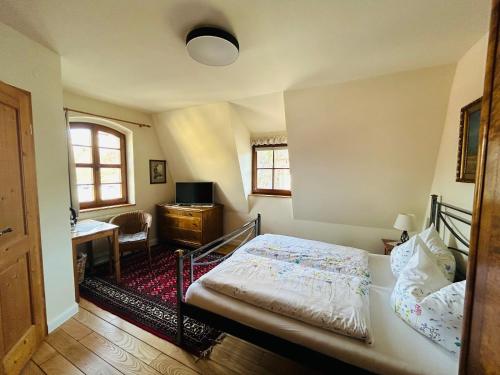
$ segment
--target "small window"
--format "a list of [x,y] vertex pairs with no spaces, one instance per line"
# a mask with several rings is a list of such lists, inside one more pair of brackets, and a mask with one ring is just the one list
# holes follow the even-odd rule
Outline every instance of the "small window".
[[289,158],[287,145],[273,145],[271,146],[253,146],[253,193],[262,194],[291,196],[291,180]]
[[116,130],[96,124],[86,123],[71,123],[70,127],[72,144],[76,168],[76,178],[78,194],[81,209],[95,208],[128,203],[127,186],[127,171],[125,145],[125,136]]

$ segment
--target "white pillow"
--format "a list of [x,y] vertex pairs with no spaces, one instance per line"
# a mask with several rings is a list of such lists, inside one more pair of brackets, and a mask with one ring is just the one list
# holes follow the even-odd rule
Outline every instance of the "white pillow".
[[419,235],[425,243],[436,258],[438,264],[444,273],[447,278],[453,283],[455,275],[456,267],[456,262],[452,252],[443,241],[440,237],[433,224],[419,234]]
[[415,243],[419,235],[415,235],[405,242],[399,245],[395,246],[392,250],[390,254],[390,258],[391,268],[393,274],[397,279],[401,272],[408,263],[413,255],[416,244]]
[[391,295],[391,305],[397,315],[414,329],[442,346],[451,352],[458,353],[460,348],[465,286],[465,281],[451,284],[437,265],[435,258],[428,248],[419,237],[416,235],[414,254],[401,272]]
[[412,256],[415,246],[415,241],[417,237],[420,237],[434,255],[440,268],[449,281],[454,282],[456,264],[455,259],[452,253],[439,236],[439,235],[432,224],[431,226],[419,234],[414,236],[404,243],[395,247],[391,252],[390,258],[391,262],[391,269],[393,274],[397,278]]

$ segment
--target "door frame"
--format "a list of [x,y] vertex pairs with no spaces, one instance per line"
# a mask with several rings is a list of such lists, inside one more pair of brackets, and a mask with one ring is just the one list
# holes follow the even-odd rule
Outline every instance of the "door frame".
[[496,352],[500,343],[498,325],[492,327],[492,322],[496,321],[498,315],[490,311],[492,304],[500,304],[500,286],[488,284],[488,276],[498,277],[500,262],[500,254],[498,250],[500,243],[500,226],[495,221],[494,210],[499,208],[500,203],[497,170],[500,166],[500,158],[498,154],[500,147],[499,127],[500,109],[500,96],[499,92],[500,74],[500,0],[493,0],[491,14],[481,118],[477,169],[476,174],[470,247],[467,271],[467,276],[462,337],[462,347],[460,358],[459,375],[488,373],[500,363]]

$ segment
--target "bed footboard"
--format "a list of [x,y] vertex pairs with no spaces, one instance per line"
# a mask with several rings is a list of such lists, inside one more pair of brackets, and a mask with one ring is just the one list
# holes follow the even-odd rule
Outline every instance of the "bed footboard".
[[[261,234],[261,216],[259,213],[256,218],[248,222],[241,227],[228,234],[221,237],[204,246],[192,251],[187,251],[180,249],[175,251],[176,259],[176,268],[177,278],[176,282],[177,302],[177,329],[176,342],[179,346],[183,344],[185,307],[184,298],[184,268],[186,261],[189,261],[189,280],[190,284],[194,282],[194,266],[208,265],[222,262],[229,257],[240,247],[255,237]],[[240,243],[235,248],[220,258],[209,260],[207,256],[241,236],[246,235]]]

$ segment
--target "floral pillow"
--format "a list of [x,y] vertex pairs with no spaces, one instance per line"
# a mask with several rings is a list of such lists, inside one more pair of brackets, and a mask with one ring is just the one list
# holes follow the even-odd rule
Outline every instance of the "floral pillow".
[[390,258],[391,268],[393,274],[396,278],[399,277],[400,273],[404,268],[413,255],[414,249],[416,245],[415,242],[418,237],[419,236],[415,235],[405,242],[401,244],[394,247],[390,254]]
[[461,328],[462,324],[465,288],[465,281],[451,284],[442,273],[429,249],[417,235],[416,237],[414,254],[401,272],[391,296],[391,304],[396,314],[404,321],[420,333],[429,338],[453,353],[458,353],[461,345]]
[[391,252],[390,256],[392,273],[397,277],[413,255],[415,244],[417,237],[421,238],[436,259],[438,265],[448,280],[452,282],[454,281],[456,266],[455,258],[451,252],[439,236],[439,235],[432,224],[431,226],[419,234],[414,236],[404,243],[395,247]]
[[453,282],[454,280],[456,268],[456,262],[452,252],[443,241],[436,230],[433,224],[425,230],[419,234],[419,235],[430,250],[434,255],[437,261],[438,265],[442,270],[449,281]]

